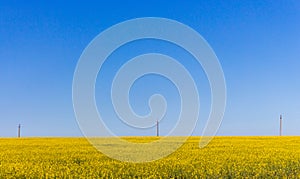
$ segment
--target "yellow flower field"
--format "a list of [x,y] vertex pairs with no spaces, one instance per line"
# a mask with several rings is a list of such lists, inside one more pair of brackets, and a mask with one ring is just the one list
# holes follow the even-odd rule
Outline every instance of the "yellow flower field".
[[[133,163],[121,162],[107,157],[98,151],[84,138],[40,138],[0,139],[0,178],[89,178],[300,178],[300,137],[215,137],[207,147],[199,150],[199,137],[191,137],[180,149],[167,157],[153,162],[141,163]],[[125,139],[130,141],[139,142],[145,142],[157,139],[156,137],[151,138],[134,137]]]

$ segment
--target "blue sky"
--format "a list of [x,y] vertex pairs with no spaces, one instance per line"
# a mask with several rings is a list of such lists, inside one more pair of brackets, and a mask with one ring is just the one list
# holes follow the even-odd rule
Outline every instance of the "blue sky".
[[[279,126],[279,115],[284,114],[284,135],[300,135],[300,63],[300,1],[293,1],[139,1],[129,1],[125,3],[120,1],[88,2],[73,2],[48,1],[43,2],[1,1],[0,6],[0,137],[16,136],[18,123],[22,124],[22,135],[27,136],[82,136],[81,132],[78,126],[74,115],[72,101],[72,83],[74,70],[81,53],[91,40],[102,31],[109,27],[122,21],[140,17],[161,17],[173,19],[190,26],[203,36],[214,50],[222,66],[226,80],[227,90],[227,107],[218,135],[277,135]],[[109,82],[117,68],[125,59],[146,52],[160,52],[175,57],[187,67],[196,80],[201,102],[200,119],[193,135],[200,135],[210,106],[209,87],[205,74],[201,68],[183,51],[169,44],[152,40],[146,40],[129,43],[112,54],[111,58],[123,60],[107,61],[102,72],[103,76],[98,76],[96,87],[96,97],[99,110],[119,135],[141,135],[140,131],[136,131],[116,122],[107,94],[109,90]],[[147,99],[153,92],[162,93],[169,100],[167,118],[162,125],[162,134],[166,134],[171,128],[178,110],[178,95],[173,85],[166,79],[155,76],[147,76],[134,83],[130,96],[133,108],[140,114],[148,114]],[[155,129],[150,129],[142,134],[148,135],[155,134]],[[103,89],[99,89],[101,85],[105,85]]]

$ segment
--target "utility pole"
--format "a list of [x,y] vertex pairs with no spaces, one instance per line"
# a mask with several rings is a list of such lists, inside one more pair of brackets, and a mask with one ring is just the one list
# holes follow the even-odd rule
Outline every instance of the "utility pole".
[[282,121],[283,123],[282,119],[282,115],[280,115],[280,136],[282,136]]
[[159,121],[157,119],[157,125],[156,123],[157,129],[157,138],[159,135]]
[[21,124],[19,124],[18,127],[18,138],[20,138],[21,134]]

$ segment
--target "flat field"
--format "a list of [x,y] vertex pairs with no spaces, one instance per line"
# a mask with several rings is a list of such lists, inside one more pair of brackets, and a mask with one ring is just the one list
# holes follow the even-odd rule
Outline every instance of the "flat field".
[[[135,163],[121,162],[110,158],[104,155],[93,147],[85,138],[23,138],[17,139],[5,138],[0,139],[0,178],[89,178],[300,178],[300,137],[215,137],[208,146],[202,149],[199,148],[199,137],[190,137],[186,143],[175,152],[167,157],[153,162],[141,163]],[[141,137],[131,137],[126,139],[137,142],[145,142],[158,139],[157,138]]]

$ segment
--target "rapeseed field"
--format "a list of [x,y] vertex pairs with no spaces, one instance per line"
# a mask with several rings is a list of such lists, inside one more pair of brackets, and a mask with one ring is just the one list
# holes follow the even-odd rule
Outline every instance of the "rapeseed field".
[[[207,147],[199,149],[199,137],[190,137],[185,144],[175,152],[162,159],[151,162],[139,163],[122,162],[108,157],[103,154],[96,149],[84,138],[7,138],[0,139],[0,179],[13,178],[300,178],[300,137],[215,137]],[[148,142],[158,139],[154,137],[127,137],[126,140],[133,142]],[[176,137],[172,141],[176,142]],[[138,154],[142,156],[148,154]]]

